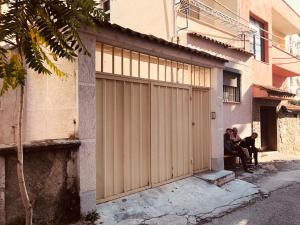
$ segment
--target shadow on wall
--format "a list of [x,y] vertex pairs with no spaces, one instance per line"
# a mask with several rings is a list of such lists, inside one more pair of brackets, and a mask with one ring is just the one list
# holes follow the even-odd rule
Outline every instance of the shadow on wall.
[[[45,147],[38,149],[25,149],[24,160],[25,179],[27,183],[30,199],[32,203],[34,213],[33,224],[54,225],[68,224],[80,218],[80,201],[78,191],[78,187],[76,167],[76,154],[78,147],[77,145],[70,147],[66,146],[54,149],[50,148],[45,149]],[[16,168],[16,158],[15,154],[7,154],[5,157],[6,164],[5,191],[5,201],[6,225],[17,225],[24,224],[24,218],[25,214],[21,199],[17,182]]]
[[224,129],[228,128],[229,127],[237,127],[238,130],[241,135],[242,138],[251,135],[252,113],[251,108],[252,110],[252,88],[250,85],[248,88],[241,97],[241,103],[223,103],[224,113]]
[[[18,110],[18,99],[19,93],[18,89],[16,90],[10,90],[0,97],[0,144],[4,144],[15,143],[15,136],[17,124]],[[1,85],[1,79],[0,81],[0,87]]]
[[[201,50],[212,53],[213,54],[219,57],[221,57],[229,60],[230,61],[239,61],[245,63],[249,60],[250,57],[251,56],[233,49],[227,48],[224,47],[210,41],[204,40],[198,37],[194,37],[190,35],[187,35],[187,42],[188,46],[189,46],[196,49]],[[200,48],[199,47],[199,46],[204,46]]]

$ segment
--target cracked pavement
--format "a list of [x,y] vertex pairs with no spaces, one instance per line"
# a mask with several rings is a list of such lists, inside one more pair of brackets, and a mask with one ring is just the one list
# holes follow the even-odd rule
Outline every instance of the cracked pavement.
[[254,204],[237,210],[232,213],[226,215],[222,217],[214,219],[208,223],[203,223],[206,225],[300,225],[300,213],[299,215],[300,207],[300,183],[294,183],[289,185],[271,192],[271,196],[263,201],[258,201]]
[[197,224],[201,221],[209,217],[218,215],[231,210],[239,206],[246,204],[251,200],[260,196],[259,192],[256,186],[244,181],[236,179],[220,187],[202,180],[195,177],[189,177],[175,182],[151,189],[109,202],[97,206],[97,211],[101,217],[99,223],[112,225],[114,224],[123,225],[152,224],[163,225],[170,224],[174,225],[189,224]]
[[261,168],[251,175],[241,174],[237,176],[240,178],[246,180],[257,185],[262,193],[263,193],[265,198],[257,199],[245,207],[239,207],[234,212],[219,216],[208,221],[199,224],[212,225],[300,225],[300,193],[300,160],[290,159],[288,160],[276,160],[270,163],[263,163]]
[[[112,201],[98,205],[97,210],[101,218],[95,224],[122,225],[181,225],[204,224],[214,218],[225,217],[229,216],[239,210],[247,209],[253,205],[266,201],[273,192],[290,186],[300,181],[300,160],[294,160],[288,159],[262,163],[262,167],[258,169],[252,174],[247,174],[236,171],[238,178],[220,187],[206,182],[195,177],[191,177],[158,187],[144,191]],[[239,223],[231,223],[235,225],[239,225]],[[220,223],[211,223],[215,225]],[[245,225],[249,223],[241,223]],[[218,219],[214,219],[219,222]]]

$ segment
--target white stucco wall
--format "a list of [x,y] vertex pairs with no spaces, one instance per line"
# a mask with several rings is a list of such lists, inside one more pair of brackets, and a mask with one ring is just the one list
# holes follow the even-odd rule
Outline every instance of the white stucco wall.
[[223,103],[223,125],[224,129],[228,128],[237,127],[238,130],[241,137],[243,138],[251,135],[252,131],[252,92],[251,85],[252,87],[252,81],[251,68],[246,64],[241,64],[232,62],[226,64],[225,67],[233,68],[241,72],[241,103]]
[[[251,64],[251,56],[242,52],[237,51],[229,48],[225,48],[221,46],[210,41],[207,41],[197,37],[191,35],[187,35],[186,43],[189,47],[198,49],[223,58],[228,60],[228,63],[224,64],[226,68],[230,68],[241,73],[241,103],[223,103],[223,113],[222,111],[223,128],[224,130],[229,127],[237,127],[239,130],[242,137],[248,136],[251,134],[252,108],[252,91],[251,87],[253,82]],[[223,75],[224,74],[220,73],[218,79],[223,81]],[[219,88],[223,96],[223,84]]]
[[[73,121],[77,121],[77,99],[76,92],[77,88],[76,71],[75,63],[71,63],[64,60],[61,60],[56,63],[62,70],[68,74],[67,77],[59,78],[54,75],[49,76],[39,74],[31,70],[28,70],[25,91],[24,114],[24,141],[27,142],[35,140],[65,138],[72,136],[74,136],[77,131],[76,125]],[[15,130],[17,125],[19,98],[18,90],[11,90],[0,97],[0,143],[6,143],[4,144],[14,143],[16,139],[16,132]]]
[[149,34],[168,40],[172,37],[173,33],[174,22],[173,15],[173,0],[114,0],[110,2],[111,5],[110,22],[118,24],[121,26],[129,28],[142,33]]

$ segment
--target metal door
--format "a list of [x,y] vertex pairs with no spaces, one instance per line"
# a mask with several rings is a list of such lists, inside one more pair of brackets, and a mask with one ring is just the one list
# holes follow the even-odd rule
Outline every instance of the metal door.
[[96,99],[97,117],[97,137],[96,166],[97,174],[96,185],[97,201],[108,200],[121,194],[139,190],[139,189],[149,186],[150,160],[150,99],[149,84],[140,82],[112,79],[97,79],[96,83],[97,87],[97,95]]
[[210,97],[208,89],[198,89],[196,88],[192,90],[193,95],[192,100],[192,106],[193,110],[192,115],[193,120],[192,124],[193,138],[193,168],[194,172],[197,172],[210,169],[210,155],[211,149],[210,138]]
[[153,186],[160,184],[176,179],[187,176],[192,174],[191,121],[191,103],[190,98],[191,96],[190,87],[183,87],[171,85],[154,83],[151,87],[151,181]]

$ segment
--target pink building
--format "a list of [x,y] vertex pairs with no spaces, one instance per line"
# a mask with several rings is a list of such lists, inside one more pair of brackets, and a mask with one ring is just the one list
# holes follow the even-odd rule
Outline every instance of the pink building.
[[[91,211],[99,203],[187,177],[204,170],[220,170],[224,168],[223,133],[227,127],[237,127],[242,137],[250,136],[252,132],[258,132],[259,136],[256,144],[264,150],[275,150],[291,153],[299,151],[299,107],[290,103],[297,89],[296,76],[300,76],[300,63],[291,36],[300,32],[300,16],[283,0],[263,0],[259,1],[237,0],[102,0],[103,7],[109,18],[110,23],[99,24],[99,32],[84,27],[81,31],[82,38],[92,56],[79,55],[77,62],[58,61],[58,65],[68,72],[68,79],[63,80],[53,77],[42,77],[31,71],[28,76],[26,89],[24,138],[26,143],[25,164],[28,174],[49,175],[53,183],[45,184],[33,179],[29,179],[31,187],[43,187],[38,190],[30,189],[33,199],[40,199],[39,193],[52,189],[50,198],[55,203],[57,194],[63,190],[66,196],[76,195],[80,207],[73,209],[85,213]],[[0,217],[6,211],[6,221],[13,221],[21,217],[13,211],[21,207],[21,201],[14,187],[14,174],[2,171],[12,171],[16,124],[17,92],[11,91],[0,98],[0,173],[0,206]],[[59,210],[55,204],[48,214],[53,215]],[[29,160],[33,157],[44,160],[44,164]]]

